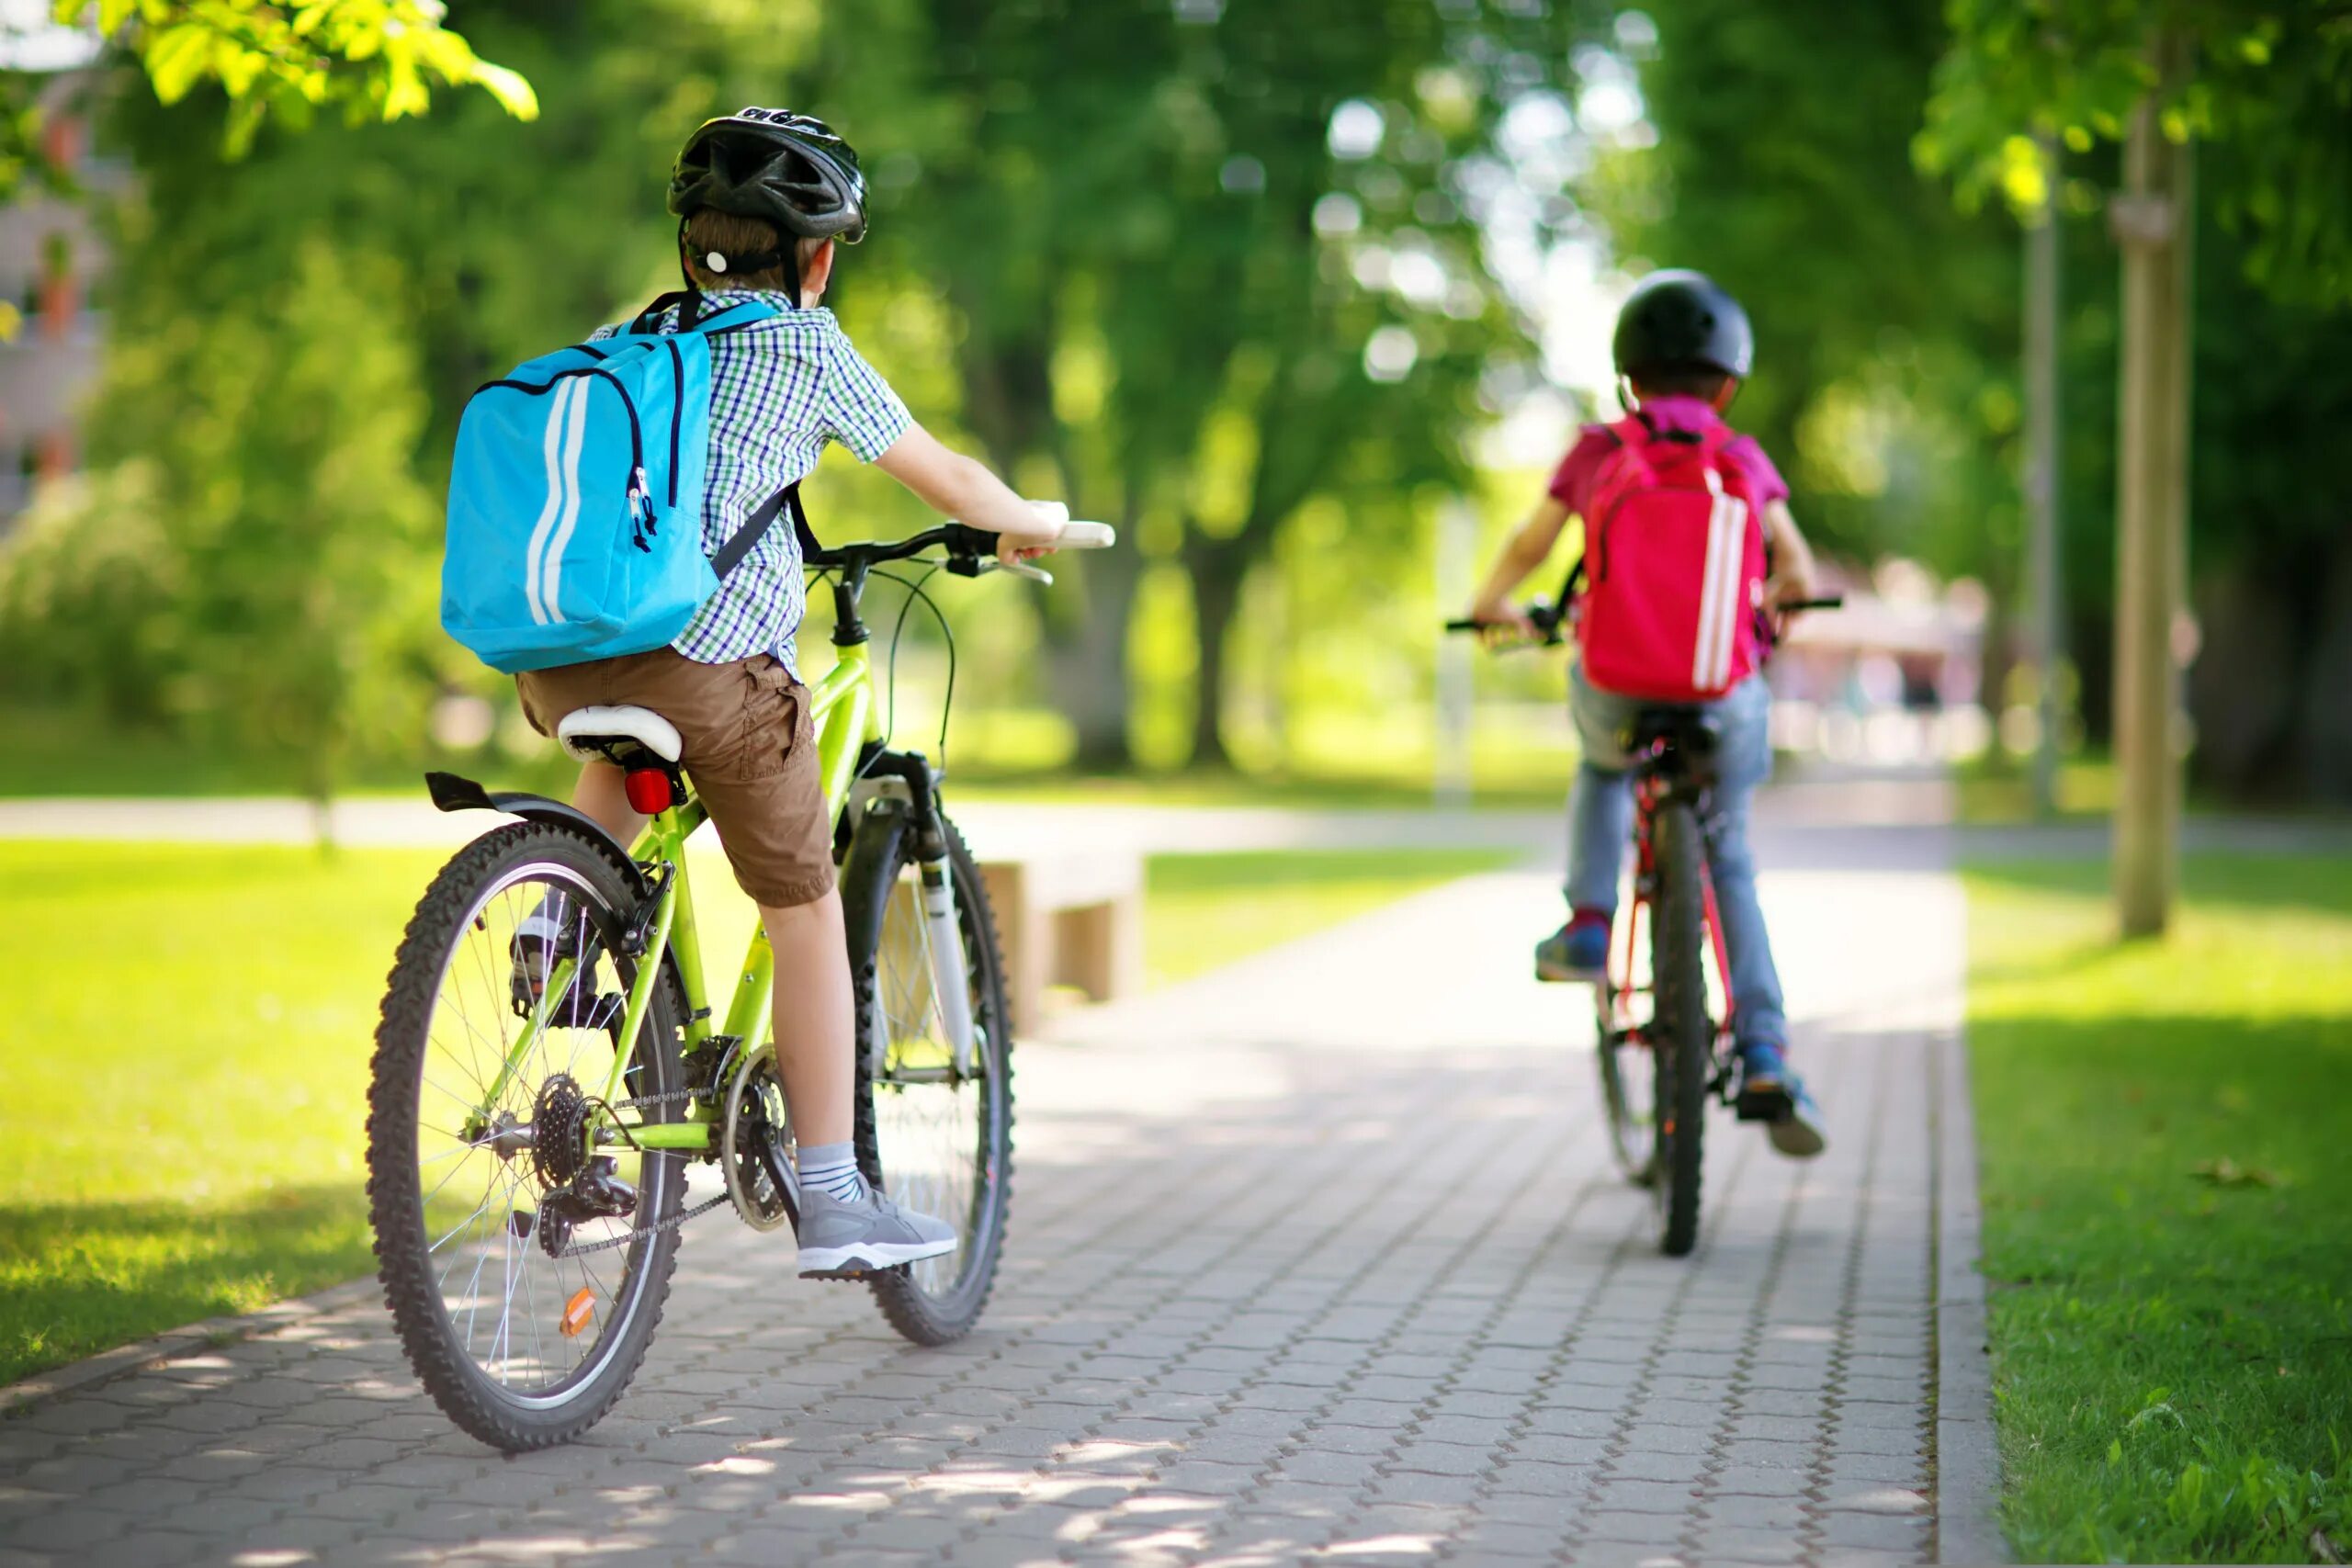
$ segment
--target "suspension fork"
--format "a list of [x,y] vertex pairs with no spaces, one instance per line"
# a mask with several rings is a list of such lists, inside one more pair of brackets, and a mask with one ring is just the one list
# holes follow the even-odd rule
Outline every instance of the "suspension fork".
[[957,913],[950,857],[936,792],[937,775],[920,753],[883,752],[876,758],[867,774],[893,774],[904,782],[909,792],[927,955],[942,1027],[951,1050],[955,1075],[960,1078],[971,1071],[974,1042],[968,962]]

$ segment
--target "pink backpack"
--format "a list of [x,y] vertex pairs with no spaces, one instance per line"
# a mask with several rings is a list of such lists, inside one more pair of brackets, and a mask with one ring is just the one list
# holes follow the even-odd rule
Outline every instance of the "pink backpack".
[[1606,427],[1619,446],[1605,458],[1597,476],[1587,527],[1582,607],[1577,633],[1585,677],[1599,690],[1660,703],[1692,703],[1718,699],[1757,669],[1760,661],[1756,612],[1766,570],[1761,521],[1743,468],[1724,459],[1724,449],[1736,436],[1721,425],[1701,432],[1657,432],[1635,415]]

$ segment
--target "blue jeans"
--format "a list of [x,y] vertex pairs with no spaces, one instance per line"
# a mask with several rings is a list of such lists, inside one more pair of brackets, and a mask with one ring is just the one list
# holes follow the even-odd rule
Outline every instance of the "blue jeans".
[[[1709,707],[1723,717],[1712,820],[1705,824],[1709,858],[1735,1005],[1734,1020],[1739,1042],[1785,1043],[1787,1031],[1782,993],[1757,892],[1755,862],[1747,840],[1752,794],[1770,773],[1769,691],[1761,675],[1750,677]],[[1570,833],[1566,898],[1573,908],[1614,909],[1633,826],[1634,804],[1620,734],[1646,704],[1590,687],[1578,669],[1571,677],[1571,713],[1584,752],[1569,800]]]

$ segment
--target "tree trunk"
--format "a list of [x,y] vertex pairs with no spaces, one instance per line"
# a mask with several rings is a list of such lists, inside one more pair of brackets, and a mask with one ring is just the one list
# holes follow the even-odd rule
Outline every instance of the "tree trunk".
[[[2047,198],[2027,237],[2024,365],[2026,434],[2022,491],[2028,515],[2030,625],[2028,648],[2036,672],[2037,722],[2031,776],[2034,811],[2043,820],[2055,816],[2060,737],[2064,718],[2059,694],[2059,671],[2064,659],[2059,539],[2059,222],[2055,200]],[[2053,197],[2060,170],[2056,139],[2045,131],[2036,139],[2042,171]],[[2001,689],[1988,692],[1988,704],[1997,717],[2006,701]]]
[[1134,520],[1132,514],[1122,523],[1120,543],[1111,550],[1082,556],[1083,598],[1075,625],[1048,638],[1048,682],[1057,704],[1073,726],[1076,742],[1073,762],[1081,772],[1124,772],[1134,761],[1127,724],[1130,705],[1128,641],[1133,605],[1142,570],[1142,557],[1132,537]]
[[1226,645],[1250,562],[1242,538],[1218,539],[1196,536],[1187,542],[1185,556],[1192,579],[1198,659],[1198,677],[1192,759],[1193,766],[1229,769],[1232,763],[1222,735],[1225,703]]
[[2194,231],[2189,148],[2168,141],[2158,123],[2158,101],[2177,89],[2185,74],[2186,50],[2177,35],[2165,34],[2157,44],[2160,84],[2135,113],[2125,152],[2126,188],[2110,214],[2123,251],[2121,387],[2120,422],[2115,728],[2120,785],[2114,826],[2114,890],[2122,935],[2156,935],[2165,928],[2176,888],[2181,788],[2179,668],[2174,636],[2182,610],[2186,561],[2190,254]]

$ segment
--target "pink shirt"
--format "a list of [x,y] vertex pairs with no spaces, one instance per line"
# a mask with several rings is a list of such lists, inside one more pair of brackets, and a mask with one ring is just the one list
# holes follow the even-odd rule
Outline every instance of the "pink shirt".
[[[1599,469],[1618,444],[1603,425],[1587,425],[1553,476],[1547,493],[1576,515],[1586,517]],[[1785,500],[1791,492],[1774,465],[1753,437],[1737,436],[1724,448],[1724,459],[1741,468],[1758,512],[1775,500]],[[1673,395],[1647,399],[1640,407],[1658,430],[1702,432],[1724,423],[1708,402],[1691,396]]]

